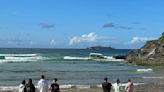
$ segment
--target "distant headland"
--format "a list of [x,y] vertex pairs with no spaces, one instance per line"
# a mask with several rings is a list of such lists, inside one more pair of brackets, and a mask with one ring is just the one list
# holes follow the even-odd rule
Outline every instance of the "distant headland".
[[116,49],[110,46],[92,46],[85,49],[95,50],[106,49]]
[[131,51],[126,57],[127,62],[132,63],[138,64],[141,65],[164,65],[164,32],[163,32],[161,37],[159,39],[155,40],[147,41],[145,45],[139,49],[137,50]]

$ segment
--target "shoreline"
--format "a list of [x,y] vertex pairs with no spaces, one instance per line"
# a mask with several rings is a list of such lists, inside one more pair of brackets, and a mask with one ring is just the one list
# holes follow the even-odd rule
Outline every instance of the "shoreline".
[[[101,85],[89,85],[91,86],[85,85],[75,85],[77,86],[73,85],[61,85],[60,88],[61,91],[59,92],[102,92],[102,90]],[[138,84],[134,83],[135,86],[134,91],[135,92],[163,92],[164,88],[164,83],[163,81],[159,83],[154,83],[144,84],[142,83]],[[0,92],[18,92],[18,86],[1,86],[0,88]],[[123,90],[125,85],[126,84],[123,84]],[[111,92],[114,92],[112,89]],[[38,92],[37,88],[36,91],[37,92]]]
[[[164,90],[164,82],[160,83],[155,83],[145,84],[135,85],[134,92],[163,92]],[[77,87],[73,87],[73,86],[69,88],[61,88],[63,87],[60,88],[61,92],[103,92],[101,87],[99,86],[96,87],[96,86],[91,87],[91,85],[89,88],[85,87],[81,88]],[[18,87],[13,87],[15,88],[11,87],[13,86],[7,87],[6,88],[1,86],[0,88],[0,92],[18,92]],[[112,89],[111,92],[114,92]],[[38,92],[37,89],[36,92]],[[124,85],[123,88],[124,90]]]

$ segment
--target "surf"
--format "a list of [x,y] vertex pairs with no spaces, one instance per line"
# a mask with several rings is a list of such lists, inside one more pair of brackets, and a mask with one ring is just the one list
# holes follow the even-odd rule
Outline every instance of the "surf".
[[154,70],[150,68],[147,69],[137,69],[137,72],[152,72]]
[[97,59],[99,58],[94,59],[89,57],[80,57],[68,56],[64,56],[63,59],[66,60],[82,60],[86,61],[90,60],[97,61],[125,61],[122,59],[114,59],[114,58],[110,56],[106,56],[105,55],[106,59]]
[[76,57],[68,56],[64,56],[63,59],[68,60],[89,60],[89,57]]
[[0,54],[1,60],[0,58],[0,63],[11,62],[23,62],[36,61],[42,60],[45,58],[37,54]]

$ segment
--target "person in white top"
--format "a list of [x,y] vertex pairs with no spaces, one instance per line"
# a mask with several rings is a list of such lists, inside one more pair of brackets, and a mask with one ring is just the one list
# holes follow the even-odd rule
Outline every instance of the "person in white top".
[[44,75],[42,75],[41,78],[38,83],[37,87],[39,91],[40,92],[48,92],[48,84],[47,79],[46,81]]
[[119,78],[118,80],[117,78],[116,83],[115,82],[113,86],[114,92],[122,92],[122,83],[121,85]]
[[26,81],[24,79],[21,84],[19,86],[19,92],[26,92],[26,88],[25,85]]

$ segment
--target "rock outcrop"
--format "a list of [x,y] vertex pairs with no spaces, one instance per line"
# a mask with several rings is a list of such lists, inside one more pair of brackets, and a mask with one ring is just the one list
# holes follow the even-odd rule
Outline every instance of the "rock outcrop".
[[127,62],[132,63],[134,63],[144,65],[164,65],[164,32],[163,32],[161,37],[157,40],[155,40],[147,41],[145,45],[139,49],[137,50],[131,51],[126,57]]

